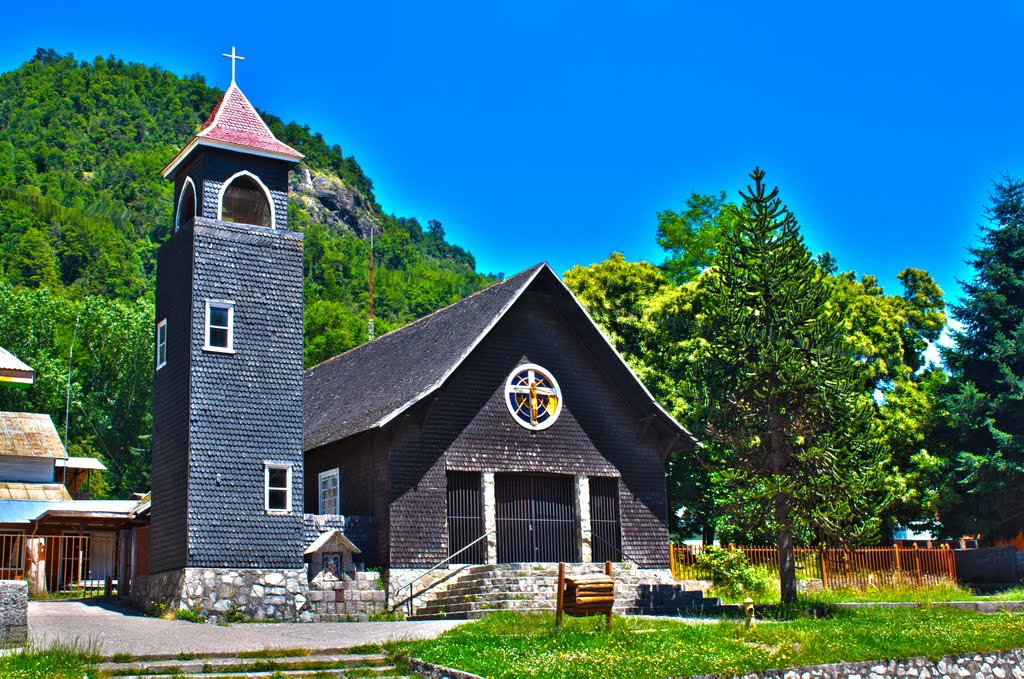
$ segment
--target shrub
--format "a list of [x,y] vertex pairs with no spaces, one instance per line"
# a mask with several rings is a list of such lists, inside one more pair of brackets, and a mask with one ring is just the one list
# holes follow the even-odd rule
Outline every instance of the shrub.
[[206,619],[200,612],[189,609],[183,609],[185,608],[177,610],[176,617],[178,620],[182,620],[194,623],[205,623]]
[[744,597],[759,599],[766,597],[775,586],[776,581],[773,573],[764,567],[756,567],[750,564],[746,556],[742,552],[713,547],[696,556],[697,567],[705,572],[713,584],[713,591],[724,598],[737,599]]

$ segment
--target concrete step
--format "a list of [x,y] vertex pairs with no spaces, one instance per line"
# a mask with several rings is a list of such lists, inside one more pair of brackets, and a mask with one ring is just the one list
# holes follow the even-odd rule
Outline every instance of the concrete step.
[[104,662],[97,667],[105,676],[128,677],[201,677],[205,679],[233,677],[245,677],[249,679],[262,679],[266,677],[286,677],[298,679],[303,677],[324,676],[346,677],[352,674],[360,676],[392,676],[398,673],[396,667],[388,663],[388,658],[383,654],[322,654],[318,655],[262,658],[217,657],[213,658],[142,660],[123,662]]

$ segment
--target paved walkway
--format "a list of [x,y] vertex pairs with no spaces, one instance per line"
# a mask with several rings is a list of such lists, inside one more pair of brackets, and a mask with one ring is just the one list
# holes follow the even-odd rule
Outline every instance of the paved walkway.
[[234,624],[225,626],[148,618],[131,609],[112,604],[75,601],[61,602],[32,602],[28,610],[30,641],[36,645],[47,645],[55,641],[97,644],[99,653],[107,657],[121,653],[142,656],[176,657],[180,653],[215,655],[276,648],[301,648],[313,650],[337,650],[354,646],[404,640],[433,638],[465,621],[435,621],[342,623],[262,623]]

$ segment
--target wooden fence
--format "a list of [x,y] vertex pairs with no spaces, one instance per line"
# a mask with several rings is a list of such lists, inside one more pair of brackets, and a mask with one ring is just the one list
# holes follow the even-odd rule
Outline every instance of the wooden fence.
[[30,593],[33,598],[76,597],[105,593],[109,587],[117,587],[117,560],[115,544],[112,534],[107,540],[85,535],[29,536],[22,534],[0,534],[0,579],[28,580]]
[[[920,549],[894,546],[850,549],[834,548],[795,548],[796,571],[798,580],[820,580],[823,587],[838,589],[901,585],[906,586],[923,586],[957,581],[954,551],[947,547]],[[671,545],[671,564],[673,576],[681,580],[710,580],[709,574],[697,564],[697,556],[708,548],[698,545]],[[744,554],[752,565],[764,568],[778,576],[778,549],[774,547],[727,547]]]

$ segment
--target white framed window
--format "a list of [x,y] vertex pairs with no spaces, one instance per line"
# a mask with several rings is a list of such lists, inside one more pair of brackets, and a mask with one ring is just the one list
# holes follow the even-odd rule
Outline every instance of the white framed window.
[[338,467],[319,474],[319,515],[330,514],[335,515],[340,513],[340,486],[339,488],[340,475]]
[[265,511],[272,513],[285,513],[290,511],[292,502],[292,465],[287,463],[281,463],[265,462]]
[[156,371],[165,366],[167,362],[167,319],[165,318],[158,322],[156,333]]
[[205,341],[204,350],[225,353],[234,353],[233,344],[233,311],[234,303],[230,301],[214,300],[207,300],[206,305]]

